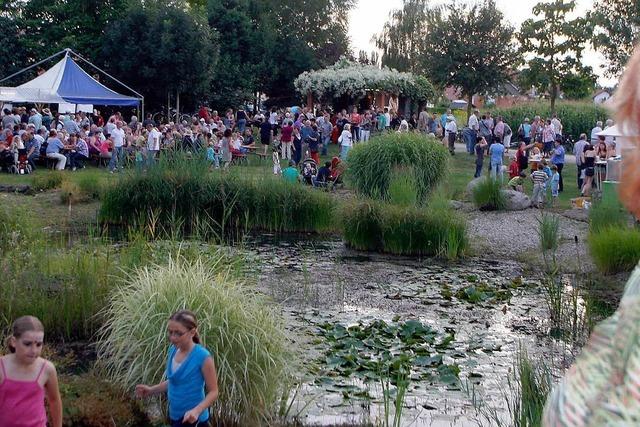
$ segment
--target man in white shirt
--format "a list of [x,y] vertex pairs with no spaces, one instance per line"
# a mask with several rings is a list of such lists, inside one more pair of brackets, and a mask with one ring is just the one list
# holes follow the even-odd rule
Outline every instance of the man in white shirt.
[[149,168],[154,162],[156,156],[160,149],[160,139],[162,135],[156,127],[150,124],[146,126],[148,131],[147,148],[147,161]]
[[582,156],[584,149],[587,144],[586,138],[587,138],[586,134],[581,134],[579,139],[574,145],[574,152],[576,161],[577,171],[577,177],[578,189],[582,189],[583,180],[581,176],[582,174]]
[[554,114],[551,123],[554,129],[556,137],[557,140],[558,136],[562,137],[563,126],[562,126],[561,122],[557,116],[557,114]]
[[[615,149],[615,137],[613,136],[605,136],[605,142],[607,146],[607,150],[611,150],[612,145]],[[603,130],[605,130],[613,126],[615,122],[611,119],[607,119],[605,123],[605,126]]]
[[455,155],[455,141],[457,137],[457,125],[455,119],[453,115],[448,115],[446,119],[445,132],[445,139],[448,143],[448,147],[451,155]]
[[114,128],[111,131],[111,138],[113,142],[113,150],[111,158],[109,165],[109,169],[112,174],[118,165],[122,169],[124,149],[125,132],[122,128],[122,121],[117,121]]
[[467,152],[472,155],[474,154],[474,147],[477,140],[478,133],[479,127],[479,110],[474,110],[468,120],[468,128],[464,130],[464,134],[466,143]]
[[598,136],[597,134],[602,131],[603,122],[601,121],[597,121],[596,125],[591,131],[590,138],[591,144],[595,145],[598,141]]

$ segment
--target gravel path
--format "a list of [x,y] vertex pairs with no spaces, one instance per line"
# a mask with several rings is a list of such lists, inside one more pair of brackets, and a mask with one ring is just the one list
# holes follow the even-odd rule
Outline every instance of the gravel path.
[[[490,212],[483,212],[473,209],[472,205],[465,203],[463,208],[468,218],[467,222],[471,247],[476,254],[485,257],[495,257],[507,259],[514,259],[533,266],[544,266],[544,261],[539,247],[538,224],[542,212],[536,209],[529,209],[522,211]],[[588,232],[588,226],[586,222],[570,218],[564,215],[550,214],[559,217],[560,237],[560,245],[557,251],[557,258],[564,271],[576,271],[580,268],[584,271],[591,271],[595,268],[589,255],[586,240]],[[576,236],[578,240],[577,245],[575,241]]]

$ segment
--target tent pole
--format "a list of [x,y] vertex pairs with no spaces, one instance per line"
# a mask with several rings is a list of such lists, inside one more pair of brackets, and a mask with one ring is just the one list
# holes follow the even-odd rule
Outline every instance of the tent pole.
[[36,63],[17,72],[1,80],[0,79],[0,83],[18,75],[29,70],[30,69],[39,65],[63,53],[67,52],[67,49],[65,49],[52,55],[47,58]]
[[141,115],[140,120],[141,124],[145,119],[144,112],[144,96],[141,101]]
[[176,122],[179,123],[180,123],[180,103],[179,92],[180,91],[176,90]]
[[69,49],[70,53],[71,52],[80,59],[92,67],[99,71],[105,75],[123,86],[135,94],[139,97],[143,97],[142,95],[125,84],[108,73],[87,60],[80,55],[73,51]]

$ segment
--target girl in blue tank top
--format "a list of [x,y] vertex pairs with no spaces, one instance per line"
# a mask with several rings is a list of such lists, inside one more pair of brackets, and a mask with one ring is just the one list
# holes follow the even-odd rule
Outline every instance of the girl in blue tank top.
[[[169,404],[169,417],[172,427],[203,427],[208,426],[209,416],[209,408],[218,397],[217,373],[213,360],[208,350],[201,346],[197,330],[197,322],[195,314],[186,310],[181,310],[173,314],[168,321],[167,333],[171,343],[167,360],[166,375],[167,380],[153,386],[143,385],[136,386],[136,394],[141,397],[167,392]],[[205,395],[205,385],[207,391]]]

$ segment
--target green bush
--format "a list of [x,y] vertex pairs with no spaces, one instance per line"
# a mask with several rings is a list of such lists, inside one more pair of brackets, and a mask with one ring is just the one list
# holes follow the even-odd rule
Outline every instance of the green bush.
[[342,212],[344,238],[347,245],[360,250],[376,251],[404,255],[422,255],[431,256],[436,255],[454,259],[462,255],[467,247],[465,222],[449,209],[440,209],[396,206],[369,200],[360,200],[345,205]]
[[161,231],[189,235],[206,228],[215,234],[239,233],[252,229],[256,229],[280,232],[325,232],[334,230],[333,199],[326,193],[300,185],[292,185],[283,180],[270,176],[255,180],[233,173],[208,173],[206,164],[203,168],[195,160],[192,164],[161,164],[144,174],[132,173],[124,176],[103,193],[100,215],[101,220],[112,224],[131,225],[137,221],[139,225]]
[[59,188],[61,185],[64,179],[63,175],[61,171],[42,171],[33,175],[32,179],[31,184],[34,190],[39,191],[45,191],[51,189]]
[[621,227],[627,226],[629,222],[629,214],[623,206],[618,200],[608,202],[603,200],[593,204],[589,210],[589,229],[593,232],[597,232],[601,230],[612,226]]
[[346,175],[358,193],[376,199],[389,200],[389,188],[394,170],[398,167],[404,167],[413,171],[417,200],[421,204],[425,202],[430,193],[445,176],[449,155],[448,150],[435,140],[416,133],[385,133],[372,139],[367,143],[358,144],[349,153]]
[[281,318],[260,295],[232,278],[223,266],[221,255],[209,267],[199,260],[192,263],[170,260],[167,265],[140,269],[126,280],[119,289],[112,294],[110,303],[102,314],[108,320],[99,335],[98,360],[107,376],[126,390],[132,390],[138,383],[155,384],[163,379],[169,343],[166,338],[166,326],[169,316],[177,310],[187,308],[195,312],[198,318],[200,335],[203,345],[212,352],[217,367],[220,396],[214,407],[224,425],[259,425],[274,412],[276,404],[288,375],[287,367],[292,367],[291,355],[286,351],[287,343]]
[[474,203],[480,210],[504,210],[506,207],[507,201],[502,189],[502,184],[499,180],[490,178],[482,178],[473,190],[473,194],[472,195]]
[[597,231],[591,231],[588,238],[590,252],[598,269],[604,273],[614,273],[632,270],[636,265],[640,259],[640,230],[635,228],[615,226],[601,228]]
[[[576,141],[581,133],[587,133],[589,136],[591,130],[595,125],[598,120],[605,121],[609,116],[607,110],[600,106],[596,106],[592,103],[578,102],[561,102],[556,105],[556,112],[563,125],[563,133],[571,135]],[[537,102],[535,103],[529,103],[503,109],[497,109],[493,110],[494,117],[499,115],[503,117],[505,121],[513,129],[514,135],[517,135],[517,130],[526,116],[532,120],[537,115],[544,119],[551,117],[550,103],[546,102]]]

